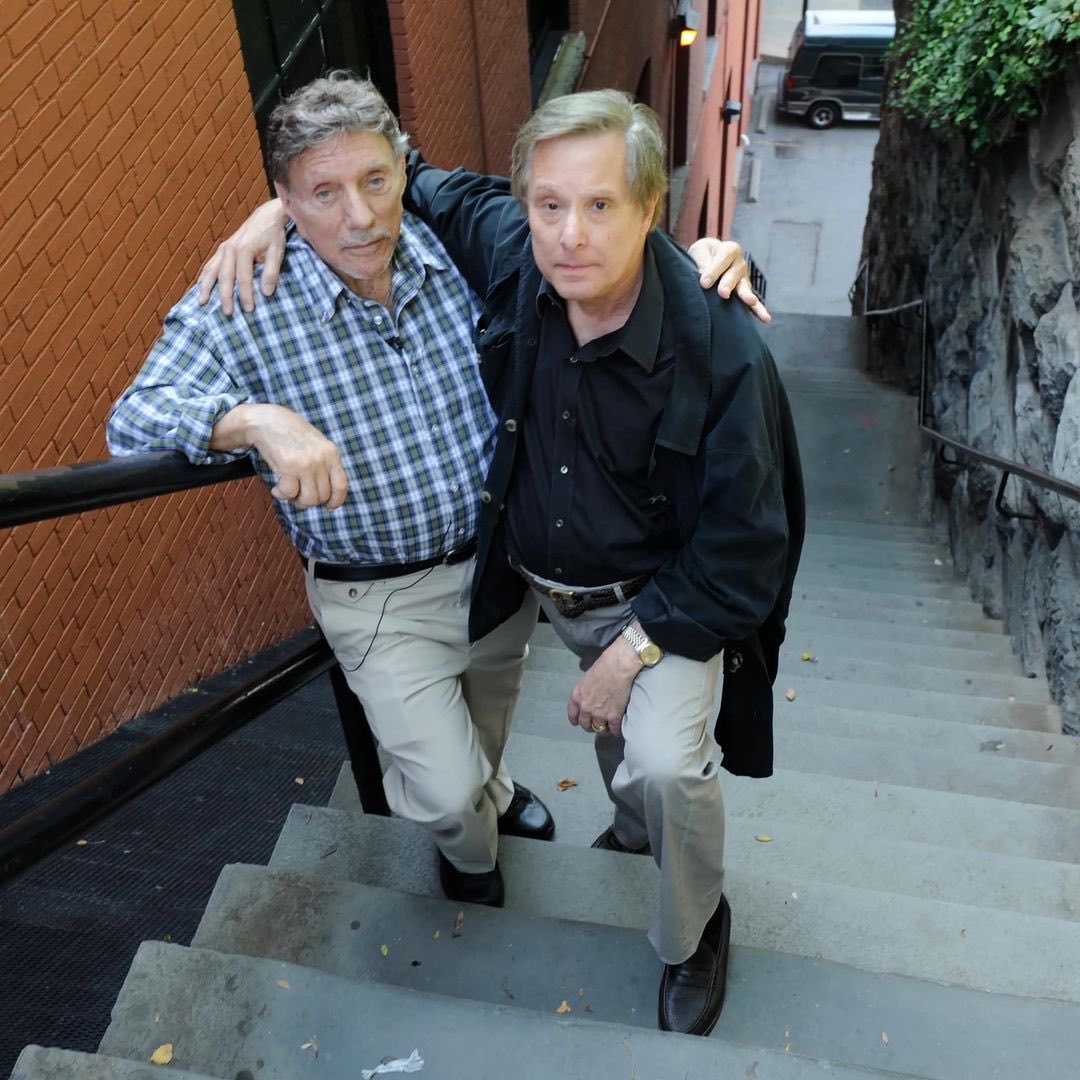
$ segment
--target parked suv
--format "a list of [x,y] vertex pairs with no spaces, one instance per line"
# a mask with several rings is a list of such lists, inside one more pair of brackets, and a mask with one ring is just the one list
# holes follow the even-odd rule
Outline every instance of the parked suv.
[[831,127],[840,120],[879,120],[884,86],[884,56],[895,34],[895,16],[888,11],[810,10],[796,28],[789,51],[788,65],[782,74],[777,101],[779,112],[804,117],[811,126],[820,129]]

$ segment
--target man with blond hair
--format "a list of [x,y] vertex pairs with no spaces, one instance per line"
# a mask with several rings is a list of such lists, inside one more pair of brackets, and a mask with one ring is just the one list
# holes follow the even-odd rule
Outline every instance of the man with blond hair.
[[723,805],[712,734],[715,696],[725,654],[728,660],[717,733],[729,771],[761,776],[772,773],[771,686],[804,529],[801,474],[788,404],[771,359],[745,310],[700,290],[697,272],[685,255],[654,228],[666,188],[663,139],[653,112],[616,91],[594,91],[554,99],[538,109],[516,137],[511,182],[413,163],[407,201],[436,230],[475,291],[486,298],[479,334],[481,369],[499,416],[498,440],[481,499],[478,564],[471,614],[472,634],[483,635],[531,593],[586,672],[568,699],[568,720],[594,736],[597,759],[615,809],[613,822],[593,846],[652,855],[660,869],[660,908],[648,934],[665,966],[657,1007],[661,1028],[703,1035],[712,1030],[723,1006],[731,914],[723,889]]

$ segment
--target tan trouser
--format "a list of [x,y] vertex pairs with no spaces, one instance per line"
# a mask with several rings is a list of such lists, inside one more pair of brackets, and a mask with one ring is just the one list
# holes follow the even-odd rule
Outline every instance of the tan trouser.
[[503,759],[503,752],[520,687],[528,640],[536,623],[537,605],[528,593],[521,611],[472,647],[468,640],[468,598],[476,559],[375,582],[343,583],[316,580],[308,570],[305,582],[311,609],[362,705],[373,732],[390,759],[383,783],[392,813],[427,826],[439,848],[458,869],[471,873],[489,871],[494,865],[497,846],[496,816],[507,808],[514,791]]
[[[659,910],[649,929],[649,939],[664,963],[681,963],[696,949],[706,922],[719,902],[723,881],[724,813],[721,786],[714,758],[716,747],[711,731],[722,658],[720,654],[704,663],[667,653],[656,667],[642,669],[634,681],[620,736],[595,736],[596,756],[614,808],[614,831],[619,841],[635,849],[649,843],[661,875]],[[631,617],[629,602],[595,610],[570,620],[560,616],[551,601],[541,594],[540,602],[558,636],[580,659],[581,669],[587,670]]]

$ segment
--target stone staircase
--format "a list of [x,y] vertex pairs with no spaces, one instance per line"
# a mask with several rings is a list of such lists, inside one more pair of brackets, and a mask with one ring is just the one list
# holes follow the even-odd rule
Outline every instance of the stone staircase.
[[[853,320],[787,316],[768,332],[796,410],[807,479],[810,527],[776,693],[776,775],[767,781],[724,776],[727,823],[725,888],[734,913],[726,1009],[711,1039],[695,1039],[654,1030],[659,963],[642,934],[655,908],[657,874],[651,860],[588,848],[611,818],[588,739],[565,722],[564,700],[578,673],[545,624],[538,627],[508,755],[514,776],[541,794],[557,819],[558,839],[550,845],[504,837],[500,855],[509,896],[505,911],[450,904],[440,894],[434,849],[425,833],[400,820],[363,816],[347,769],[328,807],[295,807],[267,866],[226,866],[190,947],[154,941],[140,946],[97,1055],[28,1047],[14,1069],[17,1080],[176,1077],[236,1079],[350,1077],[418,1050],[422,1077],[463,1079],[586,1077],[655,1080],[917,1077],[938,1080],[1056,1080],[1080,1076],[1080,740],[1065,736],[1043,680],[1025,678],[1002,633],[953,578],[949,556],[918,523],[913,402],[868,380],[856,370],[860,328]],[[156,1047],[173,1045],[168,1067],[148,1064]]]

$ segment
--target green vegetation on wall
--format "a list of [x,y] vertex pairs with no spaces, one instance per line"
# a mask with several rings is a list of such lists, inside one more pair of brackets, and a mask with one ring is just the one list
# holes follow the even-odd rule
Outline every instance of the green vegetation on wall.
[[1065,64],[1080,57],[1080,0],[915,0],[909,22],[899,28],[893,51],[892,101],[906,116],[923,121],[943,137],[962,137],[976,150],[1005,142],[1020,124],[1041,112],[1040,94]]

